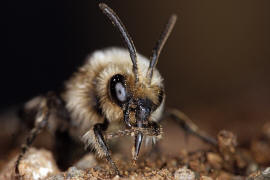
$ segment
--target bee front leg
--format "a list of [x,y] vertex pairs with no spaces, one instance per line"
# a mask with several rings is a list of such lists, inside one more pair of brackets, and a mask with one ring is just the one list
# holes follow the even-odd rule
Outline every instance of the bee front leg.
[[85,143],[86,147],[86,149],[93,148],[94,148],[100,157],[104,157],[104,155],[106,159],[110,164],[114,170],[117,175],[120,175],[120,173],[114,161],[112,160],[111,155],[111,154],[104,138],[103,133],[103,132],[107,130],[109,124],[107,120],[106,119],[104,123],[98,123],[94,125],[93,129],[86,132],[84,136],[83,137],[83,142]]
[[163,118],[164,119],[167,117],[169,117],[183,129],[184,129],[185,132],[192,134],[196,136],[205,142],[215,146],[217,146],[217,142],[216,139],[209,135],[205,132],[199,129],[197,125],[186,115],[182,112],[176,109],[167,109]]

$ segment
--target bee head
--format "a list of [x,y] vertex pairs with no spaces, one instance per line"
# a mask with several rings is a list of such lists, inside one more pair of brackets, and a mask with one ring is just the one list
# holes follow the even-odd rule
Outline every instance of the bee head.
[[110,99],[119,106],[123,110],[124,120],[129,127],[133,126],[134,127],[141,127],[147,125],[151,114],[159,107],[163,100],[164,92],[162,83],[149,85],[144,82],[136,82],[133,77],[134,76],[120,74],[116,74],[111,77],[109,82],[108,91],[109,91]]
[[[127,31],[125,27],[119,18],[113,10],[104,3],[100,3],[99,6],[105,15],[109,18],[119,31],[129,51],[130,59],[132,63],[132,74],[126,73],[130,71],[129,69],[120,73],[115,74],[110,78],[108,88],[110,99],[116,104],[120,107],[123,113],[123,117],[124,121],[129,128],[148,128],[151,123],[150,118],[153,118],[154,114],[160,112],[156,110],[161,106],[164,98],[164,93],[163,86],[160,82],[158,83],[152,82],[154,71],[156,65],[161,51],[166,41],[174,26],[177,19],[177,15],[172,15],[167,24],[164,30],[155,46],[147,69],[139,69],[143,66],[138,65],[136,49],[132,40]],[[143,137],[143,133],[141,131],[135,135],[135,157],[137,157],[139,152]]]

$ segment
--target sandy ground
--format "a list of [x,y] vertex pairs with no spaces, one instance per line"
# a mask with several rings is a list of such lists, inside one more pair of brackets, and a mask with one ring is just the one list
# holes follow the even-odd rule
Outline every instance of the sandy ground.
[[[65,170],[61,170],[57,164],[51,148],[53,144],[51,135],[44,133],[37,139],[33,148],[30,148],[20,164],[19,168],[21,175],[21,179],[48,179],[52,180],[77,179],[158,179],[200,179],[204,180],[213,179],[248,179],[261,180],[270,179],[270,139],[270,122],[266,122],[260,130],[258,135],[244,143],[238,142],[237,135],[229,131],[224,130],[219,132],[216,136],[217,146],[209,145],[194,137],[190,136],[185,137],[172,123],[165,128],[164,137],[154,148],[143,148],[139,158],[136,163],[131,160],[131,149],[133,141],[129,138],[125,139],[120,139],[117,148],[112,148],[112,155],[120,171],[121,176],[115,175],[114,171],[104,159],[99,159],[91,153],[86,154],[77,160]],[[18,146],[25,137],[23,132],[16,136],[11,136],[16,130],[16,121],[6,124],[2,124],[3,130],[1,134],[0,179],[10,180],[15,178],[14,169],[14,162],[20,150]],[[13,128],[8,129],[9,124],[13,124]]]

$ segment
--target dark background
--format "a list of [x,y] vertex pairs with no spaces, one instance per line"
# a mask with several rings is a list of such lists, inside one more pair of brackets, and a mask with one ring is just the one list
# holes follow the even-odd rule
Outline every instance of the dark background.
[[[138,51],[149,57],[153,47],[169,16],[173,13],[178,14],[178,22],[161,55],[158,67],[165,80],[167,99],[167,106],[180,108],[202,127],[214,133],[223,128],[236,132],[240,138],[249,138],[258,131],[264,122],[270,119],[270,70],[270,1],[266,0],[257,1],[249,0],[227,0],[221,1],[209,0],[203,1],[199,0],[189,1],[180,0],[160,1],[153,0],[141,1],[133,1],[111,0],[106,2],[117,12],[127,28],[133,39]],[[0,73],[1,82],[0,105],[1,109],[24,102],[34,96],[47,91],[57,89],[83,62],[86,56],[95,50],[113,46],[123,46],[119,33],[112,26],[98,8],[98,1],[88,0],[74,1],[76,0],[40,1],[28,0],[24,1],[14,0],[8,2],[6,9],[4,5],[4,16],[0,26],[8,30],[3,35],[2,42],[4,46],[1,56]]]

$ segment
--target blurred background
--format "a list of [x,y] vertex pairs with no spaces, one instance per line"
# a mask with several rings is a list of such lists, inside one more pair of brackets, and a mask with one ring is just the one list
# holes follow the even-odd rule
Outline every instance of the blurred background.
[[[198,0],[187,1],[183,0],[158,1],[154,0],[140,1],[133,1],[111,0],[106,2],[116,11],[126,26],[139,52],[149,57],[154,46],[167,20],[172,13],[176,13],[179,19],[161,55],[157,66],[165,80],[168,107],[177,107],[186,113],[202,128],[214,135],[221,129],[231,130],[237,134],[240,140],[248,140],[259,132],[264,122],[270,119],[270,12],[270,1],[266,0],[257,1],[249,0],[230,0],[222,1],[208,0],[204,1]],[[10,107],[18,105],[34,96],[60,87],[83,62],[86,56],[93,51],[107,47],[124,45],[118,32],[101,12],[98,7],[98,1],[88,0],[80,0],[38,1],[30,0],[24,1],[14,0],[9,2],[4,10],[4,20],[1,24],[3,28],[7,30],[2,40],[4,47],[0,63],[1,70],[0,79],[1,83],[0,108],[3,113]],[[3,115],[0,121],[4,120]]]

